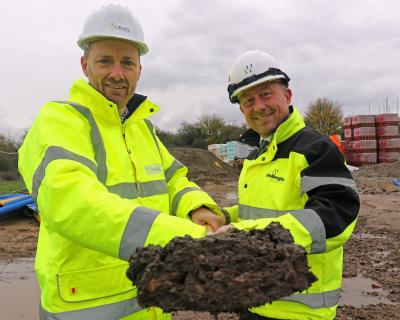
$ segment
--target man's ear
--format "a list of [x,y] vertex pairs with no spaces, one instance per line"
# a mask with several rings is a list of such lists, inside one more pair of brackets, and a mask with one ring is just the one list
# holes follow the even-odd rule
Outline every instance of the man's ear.
[[287,100],[288,105],[291,105],[292,92],[290,88],[286,88],[285,92],[285,96]]
[[85,56],[81,56],[81,66],[82,70],[86,77],[88,77],[88,65],[87,60]]
[[239,108],[242,113],[244,113],[242,108],[239,104]]

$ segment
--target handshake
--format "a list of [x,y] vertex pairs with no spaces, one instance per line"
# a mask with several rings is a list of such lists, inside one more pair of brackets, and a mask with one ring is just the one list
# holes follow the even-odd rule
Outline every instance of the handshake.
[[229,215],[224,213],[222,216],[219,216],[206,207],[201,207],[196,209],[191,212],[191,220],[195,223],[204,226],[207,230],[207,234],[217,234],[225,232],[233,228],[233,226],[229,224],[230,220]]

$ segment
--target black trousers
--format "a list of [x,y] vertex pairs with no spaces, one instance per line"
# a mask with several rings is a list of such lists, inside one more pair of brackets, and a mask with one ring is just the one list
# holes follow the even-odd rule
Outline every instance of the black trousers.
[[239,314],[239,320],[279,320],[281,319],[270,318],[259,315],[255,313],[253,313],[247,310],[243,311],[242,310]]

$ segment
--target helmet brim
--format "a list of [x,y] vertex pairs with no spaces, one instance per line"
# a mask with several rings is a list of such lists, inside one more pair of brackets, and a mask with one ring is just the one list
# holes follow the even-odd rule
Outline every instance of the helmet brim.
[[286,80],[285,76],[281,75],[269,75],[241,87],[234,91],[229,99],[233,102],[239,102],[238,99],[241,94],[246,90],[265,82],[273,82],[279,80]]
[[146,54],[149,50],[147,45],[145,43],[138,41],[134,41],[128,38],[111,36],[97,35],[92,35],[84,38],[80,38],[77,43],[79,47],[83,50],[87,49],[90,44],[97,41],[107,39],[114,39],[124,41],[129,43],[136,47],[139,51],[139,54],[142,55]]

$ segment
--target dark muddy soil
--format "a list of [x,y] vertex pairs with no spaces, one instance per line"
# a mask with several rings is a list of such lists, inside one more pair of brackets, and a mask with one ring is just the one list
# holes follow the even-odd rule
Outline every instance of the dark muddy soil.
[[308,269],[305,250],[301,247],[294,244],[291,234],[278,223],[273,223],[263,230],[252,230],[248,232],[233,230],[222,234],[212,235],[202,239],[194,239],[189,236],[175,238],[164,248],[157,246],[150,246],[137,249],[130,259],[130,266],[127,275],[138,288],[138,302],[143,307],[157,306],[169,312],[181,310],[207,311],[213,314],[224,312],[237,312],[272,301],[309,287],[316,278]]

